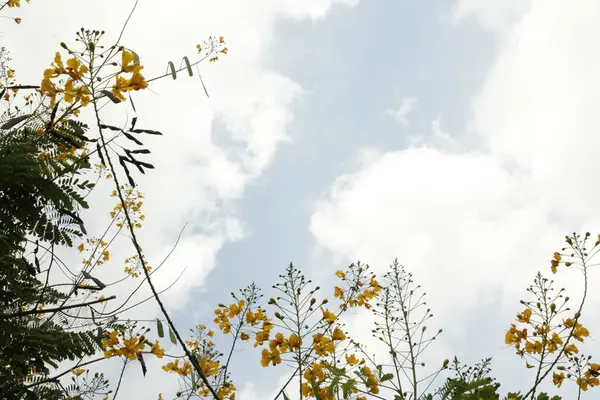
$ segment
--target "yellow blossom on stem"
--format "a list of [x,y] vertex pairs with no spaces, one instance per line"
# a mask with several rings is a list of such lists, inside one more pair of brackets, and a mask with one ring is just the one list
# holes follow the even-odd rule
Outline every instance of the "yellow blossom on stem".
[[302,342],[301,338],[298,335],[294,333],[292,333],[289,338],[288,341],[290,350],[300,350]]
[[346,337],[343,331],[337,327],[336,327],[333,332],[332,337],[333,341],[334,340],[340,341],[346,339]]
[[345,358],[347,363],[352,366],[358,364],[358,360],[354,354],[350,354],[352,355],[346,355]]
[[565,374],[562,372],[560,373],[553,373],[553,377],[552,380],[554,385],[558,388],[560,388],[565,378]]
[[326,321],[331,324],[337,320],[337,317],[331,312],[321,307],[321,310],[323,315],[322,319]]
[[162,358],[165,352],[165,350],[160,347],[158,341],[154,341],[156,342],[152,344],[151,349],[151,353],[155,355],[158,358]]
[[568,356],[573,354],[577,354],[579,351],[576,345],[571,343],[572,344],[568,344],[564,349],[564,353]]
[[277,349],[273,349],[270,351],[267,349],[263,349],[261,355],[261,365],[264,367],[268,367],[271,362],[273,366],[275,366],[280,363],[281,363],[280,353]]
[[528,308],[521,313],[517,314],[517,320],[522,323],[529,323],[532,314],[532,310]]

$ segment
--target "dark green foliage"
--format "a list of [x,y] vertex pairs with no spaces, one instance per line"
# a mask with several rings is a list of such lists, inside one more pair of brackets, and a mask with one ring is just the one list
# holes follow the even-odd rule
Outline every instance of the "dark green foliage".
[[59,384],[48,380],[47,374],[63,360],[76,360],[99,351],[96,332],[67,331],[46,314],[18,315],[24,311],[35,310],[42,304],[47,308],[61,306],[67,296],[49,287],[37,278],[44,275],[37,256],[40,245],[50,248],[63,245],[72,246],[74,238],[85,234],[84,222],[77,216],[79,209],[88,207],[83,197],[94,185],[77,177],[90,166],[88,160],[77,156],[73,150],[83,147],[87,139],[84,135],[86,126],[78,121],[65,121],[53,124],[43,124],[29,116],[17,116],[6,120],[0,127],[0,302],[2,306],[0,316],[0,398],[49,399],[65,397]]

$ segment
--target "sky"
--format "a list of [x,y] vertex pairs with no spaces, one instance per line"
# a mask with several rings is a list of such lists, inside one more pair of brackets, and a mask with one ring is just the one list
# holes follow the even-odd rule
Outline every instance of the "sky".
[[[185,224],[181,240],[156,277],[162,289],[184,274],[163,297],[181,331],[211,320],[215,304],[229,301],[229,293],[256,281],[266,292],[291,261],[323,287],[333,287],[334,271],[360,259],[380,275],[396,257],[423,287],[435,316],[431,323],[445,331],[426,360],[436,363],[455,355],[469,364],[493,356],[492,369],[505,389],[524,387],[534,378],[502,340],[538,270],[549,275],[548,261],[570,231],[598,233],[600,191],[596,186],[600,84],[600,55],[596,43],[600,5],[597,1],[455,0],[419,2],[404,0],[243,0],[158,2],[141,0],[120,43],[140,54],[146,76],[164,74],[168,60],[178,64],[184,54],[193,59],[195,46],[210,35],[225,37],[230,54],[213,64],[202,64],[200,71],[211,98],[207,98],[197,77],[160,80],[134,96],[139,126],[162,131],[165,135],[147,139],[155,169],[139,179],[148,221],[139,236],[152,264],[158,264],[171,249]],[[5,23],[2,38],[22,82],[37,82],[62,41],[74,44],[74,32],[82,26],[106,30],[108,40],[115,39],[134,2],[127,1],[34,0],[17,11],[9,10],[4,15],[23,17],[22,25]],[[241,351],[232,369],[241,400],[267,398],[285,376],[282,369],[265,370],[258,368],[258,352]],[[151,398],[176,391],[177,383],[156,364],[144,380],[135,368],[128,369],[122,398]],[[103,185],[91,199],[93,212],[86,216],[89,232],[102,232],[114,199],[108,197],[109,186]],[[120,260],[131,251],[126,242],[116,244],[114,260],[103,267],[103,277],[121,276]],[[355,314],[345,321],[354,336],[376,347],[364,327],[367,314]],[[565,271],[554,278],[575,300],[580,296],[581,277]],[[592,290],[588,299],[589,352],[596,348],[594,334],[600,326],[592,314],[600,299]],[[108,109],[104,118],[117,124],[132,116],[132,109],[122,104]],[[158,317],[156,306],[147,304],[131,314]],[[570,396],[571,383],[555,393]]]

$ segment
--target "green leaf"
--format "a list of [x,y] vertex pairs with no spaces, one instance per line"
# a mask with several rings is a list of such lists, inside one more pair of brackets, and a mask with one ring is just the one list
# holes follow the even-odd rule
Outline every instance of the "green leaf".
[[380,382],[384,382],[393,379],[394,375],[391,373],[386,373],[388,374],[384,374],[380,379]]
[[290,399],[287,395],[285,391],[282,393],[283,395],[284,400],[290,400]]
[[3,129],[9,129],[21,122],[28,119],[31,115],[32,114],[27,114],[10,119],[3,124],[0,128]]
[[184,64],[185,62],[186,68],[190,77],[194,76],[193,75],[193,73],[190,62],[187,56],[184,56],[183,59]]
[[163,338],[164,336],[164,329],[161,321],[157,318],[157,330],[159,338]]
[[170,326],[169,328],[169,336],[170,340],[173,344],[177,344],[177,341],[175,336],[173,332],[172,333]]
[[176,71],[173,62],[169,61],[168,66],[168,70],[169,68],[173,79],[176,80]]

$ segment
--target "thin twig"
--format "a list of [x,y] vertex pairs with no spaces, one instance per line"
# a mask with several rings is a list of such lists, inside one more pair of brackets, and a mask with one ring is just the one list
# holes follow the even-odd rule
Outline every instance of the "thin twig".
[[28,315],[62,311],[68,309],[77,308],[87,306],[94,304],[108,301],[117,298],[114,295],[107,298],[102,299],[98,299],[90,302],[71,305],[48,309],[38,310],[35,309],[27,311],[9,314],[0,315],[0,319],[6,319]]

